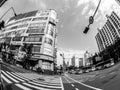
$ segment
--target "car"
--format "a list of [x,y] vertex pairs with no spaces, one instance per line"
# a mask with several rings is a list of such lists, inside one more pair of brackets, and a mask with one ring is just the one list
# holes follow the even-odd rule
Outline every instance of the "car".
[[1,58],[0,59],[0,64],[4,63],[3,62]]

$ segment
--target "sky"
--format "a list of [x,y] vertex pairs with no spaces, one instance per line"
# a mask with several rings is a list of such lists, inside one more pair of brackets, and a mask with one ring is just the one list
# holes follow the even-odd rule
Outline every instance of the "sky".
[[[95,39],[95,35],[98,33],[97,28],[99,28],[103,26],[105,22],[106,18],[106,14],[110,13],[111,10],[116,4],[115,0],[102,0],[99,8],[97,14],[96,14],[94,23],[90,26],[90,29],[88,33],[87,34],[83,34],[84,27],[85,28],[88,24],[88,22],[89,16],[93,15],[99,1],[100,0],[9,0],[1,7],[0,8],[0,17],[1,17],[3,13],[9,9],[10,7],[14,7],[15,10],[17,14],[18,14],[40,9],[38,10],[55,9],[57,12],[59,21],[57,25],[58,33],[58,41],[57,46],[58,44],[58,49],[62,50],[83,51],[87,51],[85,50],[95,53],[93,52],[98,52],[98,47]],[[3,18],[5,19],[9,19],[8,18],[13,16],[13,15],[12,11],[9,11],[7,15]]]

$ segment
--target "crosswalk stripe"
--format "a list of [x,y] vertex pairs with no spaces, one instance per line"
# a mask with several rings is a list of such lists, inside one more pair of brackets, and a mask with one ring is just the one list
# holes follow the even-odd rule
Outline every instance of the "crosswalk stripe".
[[18,80],[23,82],[25,80],[23,80],[19,78],[7,71],[7,73]]
[[54,89],[49,89],[43,88],[36,86],[26,83],[22,83],[25,85],[36,89],[43,90],[52,90]]
[[55,88],[62,88],[60,87],[52,86],[44,85],[32,82],[27,82],[29,83],[40,86],[44,87]]
[[31,89],[26,87],[20,84],[15,84],[16,86],[24,90],[33,90]]
[[46,85],[58,86],[62,86],[59,84],[55,84],[43,82],[41,80],[41,82],[34,80],[32,80],[33,82]]
[[2,72],[3,74],[13,81],[17,83],[20,82],[16,80],[9,75],[3,71]]
[[[61,90],[61,85],[58,83],[53,83],[48,80],[50,82],[39,80],[37,80],[38,76],[37,78],[32,80],[33,79],[28,79],[27,77],[23,77],[25,76],[23,75],[27,73],[23,73],[22,75],[18,75],[20,74],[16,72],[2,71],[2,75],[1,76],[4,81],[8,83],[14,83],[15,82],[16,83],[15,86],[21,89],[28,90],[36,89],[43,90],[54,90],[58,89]],[[28,82],[25,82],[26,81]]]
[[1,78],[7,82],[8,83],[13,83],[8,79],[2,74],[1,73]]
[[25,78],[21,76],[16,73],[13,72],[11,73],[18,77],[24,80],[29,81],[30,79]]

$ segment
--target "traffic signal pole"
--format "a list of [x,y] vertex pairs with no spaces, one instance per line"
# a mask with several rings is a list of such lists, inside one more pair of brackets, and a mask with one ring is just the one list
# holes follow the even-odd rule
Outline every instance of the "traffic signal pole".
[[94,20],[94,18],[97,12],[101,2],[101,0],[99,0],[99,2],[95,11],[92,17],[91,15],[89,18],[89,23],[87,27],[85,27],[85,30],[83,31],[84,35],[85,33],[86,35],[89,30],[91,24],[93,24]]

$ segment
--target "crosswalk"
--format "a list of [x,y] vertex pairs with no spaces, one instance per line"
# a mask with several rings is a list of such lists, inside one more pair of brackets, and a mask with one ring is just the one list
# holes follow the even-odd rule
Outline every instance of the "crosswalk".
[[4,71],[2,70],[1,76],[6,85],[12,85],[13,89],[14,90],[15,87],[15,90],[17,89],[24,90],[62,90],[62,85],[60,79],[60,77],[47,76],[36,74],[38,73],[24,73],[14,72]]

